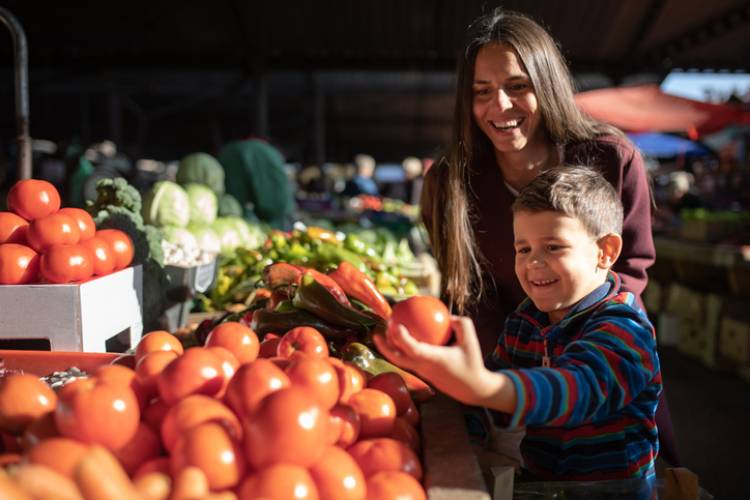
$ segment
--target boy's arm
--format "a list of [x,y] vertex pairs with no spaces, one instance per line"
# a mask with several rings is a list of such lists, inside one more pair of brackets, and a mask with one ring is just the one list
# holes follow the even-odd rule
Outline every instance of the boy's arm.
[[611,308],[606,318],[590,320],[582,337],[566,346],[564,353],[555,360],[555,368],[536,368],[505,371],[515,388],[519,402],[511,418],[510,427],[526,425],[566,426],[579,425],[597,416],[609,415],[628,405],[652,382],[660,382],[659,363],[655,348],[656,344],[651,325],[633,309],[619,304],[613,317]]
[[413,338],[403,326],[389,329],[385,336],[377,335],[373,339],[379,351],[392,362],[406,369],[413,371],[430,382],[438,389],[448,395],[466,404],[486,407],[511,414],[515,410],[517,403],[515,388],[509,377],[501,372],[492,372],[485,367],[475,329],[471,319],[463,317],[453,317],[452,324],[457,340],[455,344],[448,346],[436,346],[421,342]]

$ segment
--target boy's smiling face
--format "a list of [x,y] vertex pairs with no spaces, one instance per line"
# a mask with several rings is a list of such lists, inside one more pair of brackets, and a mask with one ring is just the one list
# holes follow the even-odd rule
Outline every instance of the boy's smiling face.
[[619,235],[611,234],[598,239],[590,235],[580,220],[558,212],[550,211],[533,212],[527,211],[516,211],[514,217],[515,271],[522,288],[540,311],[547,312],[552,323],[561,321],[574,305],[606,281],[607,273],[619,254],[621,239]]

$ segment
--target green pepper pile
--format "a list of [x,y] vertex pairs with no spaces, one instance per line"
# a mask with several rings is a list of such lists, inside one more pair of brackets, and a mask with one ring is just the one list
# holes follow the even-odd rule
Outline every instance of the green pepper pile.
[[389,297],[402,298],[418,294],[418,288],[415,283],[405,276],[402,267],[413,261],[414,257],[405,238],[397,242],[380,231],[363,232],[361,236],[353,232],[344,233],[317,227],[307,227],[289,232],[273,231],[261,247],[254,250],[238,248],[233,256],[221,258],[217,277],[213,287],[207,294],[199,296],[200,306],[203,311],[223,310],[232,304],[246,303],[259,282],[264,268],[273,263],[282,262],[309,267],[324,272],[336,267],[342,262],[347,262],[371,278],[380,292]]

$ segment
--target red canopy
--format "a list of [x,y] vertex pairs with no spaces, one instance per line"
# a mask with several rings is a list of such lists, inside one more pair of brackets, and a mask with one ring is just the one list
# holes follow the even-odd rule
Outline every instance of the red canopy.
[[614,125],[626,131],[639,132],[655,131],[674,132],[686,132],[695,138],[699,134],[706,134],[718,131],[730,124],[750,123],[750,113],[743,111],[741,107],[724,104],[711,104],[666,94],[656,85],[639,86],[601,89],[576,94],[576,99],[580,108],[595,119]]

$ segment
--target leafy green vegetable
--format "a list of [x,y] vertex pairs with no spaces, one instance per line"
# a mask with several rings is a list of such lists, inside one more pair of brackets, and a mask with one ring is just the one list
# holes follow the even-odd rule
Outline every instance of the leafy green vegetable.
[[223,168],[216,158],[206,153],[200,152],[185,156],[180,162],[176,176],[176,181],[180,184],[196,183],[205,185],[218,195],[225,193],[225,173]]
[[193,235],[196,238],[199,248],[205,252],[215,254],[221,253],[221,242],[216,232],[210,225],[193,223],[191,222],[187,228]]
[[218,216],[232,216],[243,217],[243,208],[237,199],[229,193],[223,193],[218,198]]
[[191,222],[206,224],[212,224],[217,217],[218,209],[218,202],[216,194],[204,185],[191,183],[184,186],[185,191],[188,197],[190,214],[189,218]]
[[158,181],[152,188],[146,196],[144,200],[142,211],[143,217],[146,223],[159,227],[170,225],[178,227],[183,227],[187,226],[190,216],[190,206],[188,196],[184,189],[179,185],[169,181]]

